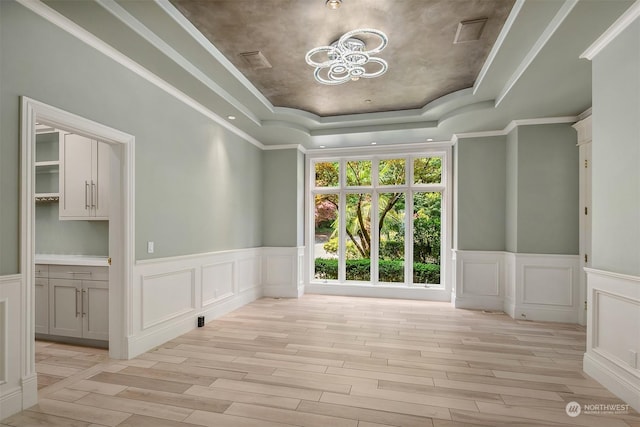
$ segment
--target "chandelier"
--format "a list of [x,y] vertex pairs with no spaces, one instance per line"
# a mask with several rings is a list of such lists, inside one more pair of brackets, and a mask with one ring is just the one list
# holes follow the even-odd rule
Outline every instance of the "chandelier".
[[[346,33],[338,40],[329,46],[323,46],[315,48],[306,53],[305,59],[308,64],[315,67],[314,76],[317,81],[323,84],[332,85],[342,84],[350,80],[355,81],[361,78],[372,78],[380,76],[387,71],[388,65],[386,61],[380,58],[372,56],[382,51],[388,43],[388,38],[382,31],[371,29],[357,29]],[[366,50],[366,43],[358,36],[363,38],[370,35],[379,38],[379,44],[372,49]],[[327,60],[319,62],[312,58],[321,59],[325,53]],[[370,64],[374,64],[371,68]]]

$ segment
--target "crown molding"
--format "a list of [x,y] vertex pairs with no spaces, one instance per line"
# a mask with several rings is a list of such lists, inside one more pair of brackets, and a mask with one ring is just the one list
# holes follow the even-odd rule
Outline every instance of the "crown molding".
[[501,130],[482,131],[478,132],[458,133],[453,135],[452,140],[454,143],[461,139],[476,138],[502,136],[506,136],[517,127],[522,126],[540,125],[574,123],[579,120],[577,116],[561,116],[559,117],[540,118],[532,119],[526,119],[514,120],[510,122]]
[[592,60],[622,32],[636,20],[640,15],[640,0],[636,0],[603,34],[580,55],[580,58],[585,59]]
[[138,75],[165,92],[237,135],[259,148],[264,149],[264,144],[242,130],[232,125],[225,119],[201,104],[161,78],[106,43],[94,35],[40,1],[16,0],[20,4],[71,35]]

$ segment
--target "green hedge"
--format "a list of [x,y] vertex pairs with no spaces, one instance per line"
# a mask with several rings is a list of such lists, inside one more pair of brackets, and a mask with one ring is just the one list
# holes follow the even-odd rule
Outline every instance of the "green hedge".
[[[379,273],[381,282],[404,282],[404,261],[400,260],[379,260]],[[419,283],[440,284],[440,266],[436,264],[427,264],[414,262],[413,267],[413,283]],[[370,259],[358,259],[356,260],[346,260],[346,274],[349,280],[370,281]],[[317,279],[338,280],[338,259],[315,258],[315,276]]]

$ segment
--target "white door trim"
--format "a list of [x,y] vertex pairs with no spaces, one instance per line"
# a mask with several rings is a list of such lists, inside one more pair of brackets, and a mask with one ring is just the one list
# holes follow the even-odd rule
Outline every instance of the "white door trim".
[[110,272],[109,319],[109,354],[110,358],[129,359],[129,350],[127,346],[127,337],[131,334],[132,323],[130,306],[135,255],[134,212],[135,178],[135,137],[115,129],[24,96],[21,96],[21,271],[24,289],[22,301],[23,307],[23,315],[21,332],[24,344],[23,378],[29,377],[35,374],[34,316],[34,299],[35,211],[34,197],[35,191],[35,130],[36,122],[44,122],[54,127],[78,133],[110,144],[112,148],[112,171],[120,171],[110,179],[116,186],[112,188],[110,208],[109,249],[113,261]]

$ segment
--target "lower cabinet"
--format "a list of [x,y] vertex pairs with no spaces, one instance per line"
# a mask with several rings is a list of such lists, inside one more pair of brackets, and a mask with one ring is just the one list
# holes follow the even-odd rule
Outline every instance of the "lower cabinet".
[[[36,277],[36,333],[97,340],[108,340],[108,299],[109,294],[108,283],[108,267],[97,267],[58,265],[48,265],[48,295],[43,291],[39,292],[38,283],[40,278]],[[46,323],[42,317],[45,312],[48,316]]]
[[35,332],[41,334],[49,334],[49,300],[48,265],[36,265],[35,274],[35,287],[34,291],[35,303]]
[[108,340],[108,282],[86,280],[58,279],[49,278],[49,311],[50,321],[49,333],[55,335],[102,340]]

